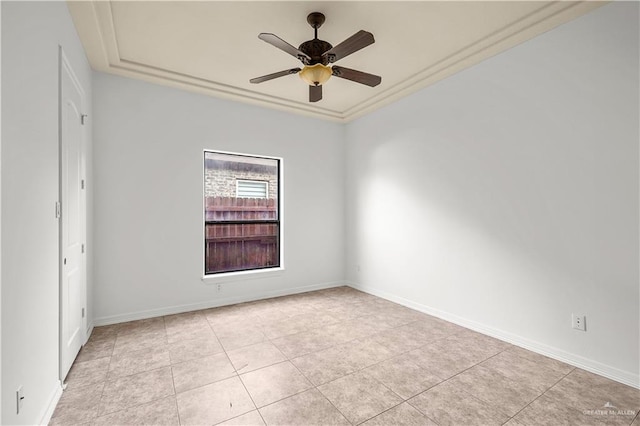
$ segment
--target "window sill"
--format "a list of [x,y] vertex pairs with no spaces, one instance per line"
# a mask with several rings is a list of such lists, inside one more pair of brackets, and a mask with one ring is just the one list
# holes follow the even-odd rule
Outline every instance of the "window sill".
[[281,276],[283,275],[285,269],[283,266],[278,268],[263,269],[257,270],[243,271],[223,273],[212,275],[205,275],[200,279],[206,284],[217,284],[225,282],[230,282],[247,280],[271,278]]

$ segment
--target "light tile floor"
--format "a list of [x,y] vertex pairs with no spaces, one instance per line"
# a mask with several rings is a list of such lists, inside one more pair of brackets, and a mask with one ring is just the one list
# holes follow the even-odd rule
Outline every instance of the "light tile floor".
[[520,348],[347,287],[338,288],[96,328],[68,374],[67,386],[50,424],[123,425],[151,424],[156,425],[313,425],[513,425],[639,425],[640,391]]

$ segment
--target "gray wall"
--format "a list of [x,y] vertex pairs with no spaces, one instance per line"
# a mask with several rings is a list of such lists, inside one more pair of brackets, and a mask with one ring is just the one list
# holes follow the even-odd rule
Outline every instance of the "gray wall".
[[[61,390],[58,378],[58,221],[55,217],[55,203],[58,199],[58,45],[62,46],[89,100],[86,111],[91,117],[91,71],[64,2],[3,2],[2,7],[2,220],[2,424],[35,424],[46,421]],[[23,385],[25,399],[22,413],[16,417],[15,391]],[[85,127],[90,157],[91,125]],[[91,164],[89,159],[88,168],[89,195],[91,188]],[[92,244],[89,235],[88,248]]]
[[[374,113],[347,126],[347,277],[353,283],[432,313],[639,386],[639,211],[638,2],[619,2],[605,6]],[[571,313],[587,315],[587,333],[571,329]]]
[[[197,308],[339,284],[344,279],[344,159],[343,128],[338,124],[315,120],[104,74],[96,73],[94,77],[95,139],[95,194],[96,246],[95,293],[96,323],[105,323]],[[278,274],[259,274],[217,287],[218,279],[203,281],[203,153],[204,149],[278,157],[283,157],[283,179],[282,184],[285,270]]]

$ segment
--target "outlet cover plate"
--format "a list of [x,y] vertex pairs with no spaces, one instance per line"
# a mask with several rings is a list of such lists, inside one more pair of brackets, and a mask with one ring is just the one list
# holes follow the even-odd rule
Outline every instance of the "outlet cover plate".
[[582,315],[574,314],[572,314],[572,328],[578,330],[582,331],[586,331],[586,316]]

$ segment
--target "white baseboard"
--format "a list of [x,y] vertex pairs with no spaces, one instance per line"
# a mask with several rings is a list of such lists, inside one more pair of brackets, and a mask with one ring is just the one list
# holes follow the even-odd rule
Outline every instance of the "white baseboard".
[[46,407],[39,423],[39,425],[48,425],[54,413],[56,407],[62,395],[63,390],[60,382],[58,381],[54,389],[53,389],[49,398],[49,402]]
[[566,363],[624,384],[640,389],[640,375],[625,371],[573,353],[535,341],[455,315],[400,297],[378,289],[352,282],[344,283],[353,288],[382,298],[470,329],[540,354]]
[[246,296],[239,296],[212,300],[191,304],[179,305],[129,313],[95,318],[92,325],[99,326],[107,325],[174,314],[235,304],[270,298],[290,295],[312,291],[342,286],[347,284],[342,281],[338,281],[278,290],[256,293]]

